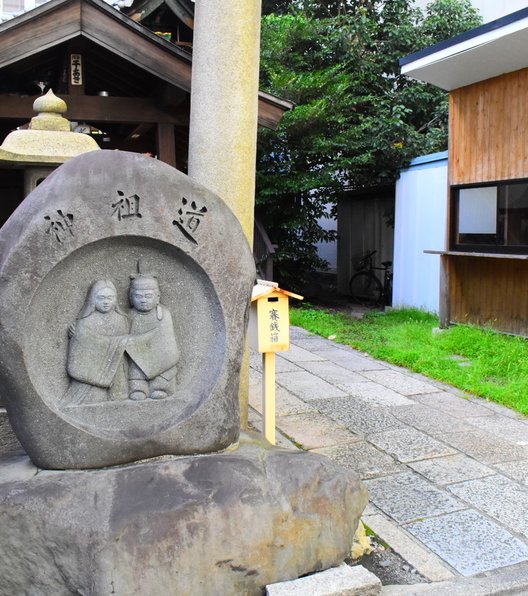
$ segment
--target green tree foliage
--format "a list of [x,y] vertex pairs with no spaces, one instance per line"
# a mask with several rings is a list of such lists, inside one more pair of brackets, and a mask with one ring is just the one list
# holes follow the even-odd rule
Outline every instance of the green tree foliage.
[[429,85],[408,79],[400,74],[399,59],[423,48],[479,25],[480,18],[468,0],[434,0],[423,13],[409,0],[301,0],[290,2],[264,1],[265,15],[262,20],[261,88],[296,102],[296,108],[286,114],[278,131],[260,131],[257,183],[257,214],[279,249],[276,261],[277,277],[292,288],[299,288],[306,273],[324,265],[317,256],[314,243],[333,237],[318,226],[317,219],[322,216],[327,203],[335,203],[338,194],[344,187],[356,190],[394,183],[399,169],[414,156],[445,149],[447,141],[447,101],[445,93]]

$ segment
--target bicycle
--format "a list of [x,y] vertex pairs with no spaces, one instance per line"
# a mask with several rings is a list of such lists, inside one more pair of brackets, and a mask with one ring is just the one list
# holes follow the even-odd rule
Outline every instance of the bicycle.
[[[349,290],[352,300],[356,303],[362,305],[387,306],[391,304],[392,300],[392,261],[385,261],[381,263],[383,267],[375,267],[373,264],[373,257],[378,251],[374,250],[361,258],[356,269],[349,282]],[[374,271],[376,270],[383,271],[383,285],[380,281]]]

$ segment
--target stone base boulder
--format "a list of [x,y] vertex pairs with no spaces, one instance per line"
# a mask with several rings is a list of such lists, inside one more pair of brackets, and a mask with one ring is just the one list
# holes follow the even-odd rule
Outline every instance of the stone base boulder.
[[177,594],[183,596],[262,594],[264,586],[335,566],[349,555],[358,520],[367,502],[367,493],[356,474],[318,455],[270,447],[258,434],[243,434],[238,448],[229,452],[190,457],[166,457],[109,469],[78,471],[38,471],[32,476],[29,460],[10,462],[10,474],[0,474],[0,563],[2,570],[0,594],[106,595],[153,596]]
[[14,453],[20,452],[24,452],[24,451],[13,430],[9,422],[5,408],[0,406],[0,457]]

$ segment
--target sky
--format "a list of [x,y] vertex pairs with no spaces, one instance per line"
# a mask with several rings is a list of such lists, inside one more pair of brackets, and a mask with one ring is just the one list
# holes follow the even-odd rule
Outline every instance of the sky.
[[[479,9],[485,23],[486,23],[521,9],[528,7],[528,0],[472,0],[472,4]],[[415,0],[416,5],[423,8],[432,0]]]

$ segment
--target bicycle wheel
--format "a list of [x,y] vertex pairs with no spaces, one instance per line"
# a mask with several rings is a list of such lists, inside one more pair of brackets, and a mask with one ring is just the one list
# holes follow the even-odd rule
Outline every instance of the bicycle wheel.
[[354,302],[361,305],[379,305],[382,293],[382,287],[381,283],[375,275],[367,271],[361,271],[352,276],[349,285],[349,289],[352,300]]

